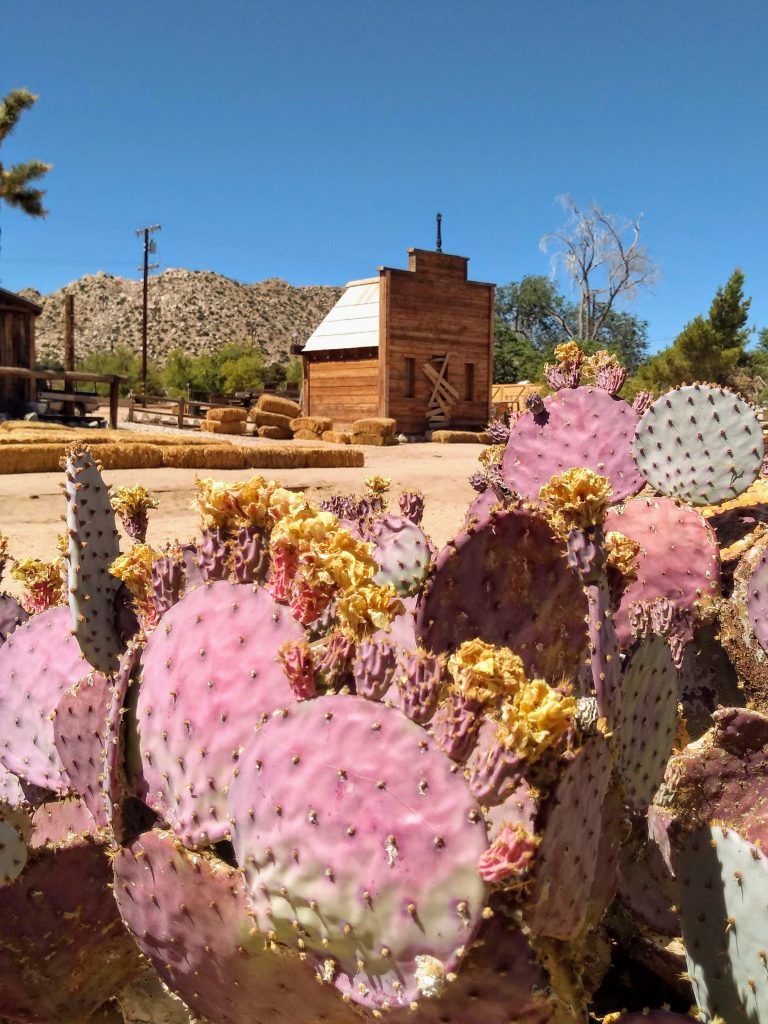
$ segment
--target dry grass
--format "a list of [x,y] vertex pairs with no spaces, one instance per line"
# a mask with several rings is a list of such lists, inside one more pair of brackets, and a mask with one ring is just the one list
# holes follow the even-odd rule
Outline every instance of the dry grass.
[[223,423],[246,421],[247,417],[247,410],[243,408],[227,407],[210,408],[206,414],[206,420]]
[[351,431],[352,434],[369,435],[374,435],[382,437],[394,436],[397,425],[396,420],[391,418],[365,418],[356,421],[352,424]]
[[300,415],[301,409],[299,404],[289,399],[270,395],[262,394],[257,401],[256,405],[257,411],[266,413],[277,414],[289,418],[294,418]]
[[266,426],[273,427],[278,427],[288,432],[290,437],[292,433],[291,426],[291,417],[276,413],[256,409],[251,411],[250,416],[251,421],[258,427]]
[[322,417],[310,416],[308,417],[298,417],[293,419],[290,424],[291,428],[295,433],[299,431],[312,431],[318,438],[325,431],[333,429],[333,423],[331,419],[327,417]]
[[293,436],[292,432],[289,427],[285,427],[278,425],[263,425],[258,427],[258,436],[264,438],[272,440],[290,440]]
[[435,443],[467,443],[488,444],[488,435],[478,432],[454,430],[439,430],[432,433],[432,441]]
[[332,430],[328,431],[324,431],[321,436],[321,440],[331,443],[348,445],[350,442],[350,437],[348,433],[341,431]]

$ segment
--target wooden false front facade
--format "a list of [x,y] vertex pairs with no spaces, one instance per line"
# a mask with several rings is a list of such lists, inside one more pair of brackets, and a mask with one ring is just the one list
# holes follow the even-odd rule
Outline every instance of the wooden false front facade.
[[[36,304],[0,287],[0,366],[31,370],[35,369],[35,334],[36,318],[41,314],[42,308]],[[24,406],[35,399],[35,381],[31,379],[7,377],[0,379],[0,410],[8,414],[16,414],[25,410]]]
[[304,350],[304,409],[308,415],[329,416],[341,428],[362,417],[384,416],[396,419],[399,432],[419,435],[429,428],[429,414],[445,415],[452,427],[481,427],[487,422],[490,406],[494,313],[494,285],[467,280],[467,258],[411,248],[408,269],[380,268],[378,278],[351,283],[338,303],[309,340]]

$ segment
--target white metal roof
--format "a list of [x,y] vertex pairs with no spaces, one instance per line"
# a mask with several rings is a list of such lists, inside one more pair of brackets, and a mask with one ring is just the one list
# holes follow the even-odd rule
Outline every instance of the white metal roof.
[[367,279],[349,282],[340,298],[306,342],[303,351],[310,352],[369,347],[379,347],[379,308],[380,278],[376,277]]

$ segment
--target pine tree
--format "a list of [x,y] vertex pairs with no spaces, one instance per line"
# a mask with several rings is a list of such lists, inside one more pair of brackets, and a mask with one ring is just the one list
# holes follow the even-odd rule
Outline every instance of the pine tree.
[[[0,160],[0,201],[20,210],[33,217],[44,217],[47,213],[42,204],[45,191],[35,187],[31,184],[39,180],[51,169],[51,165],[38,160],[32,160],[5,168]],[[0,102],[0,144],[11,134],[22,113],[32,107],[38,98],[26,89],[18,89],[10,92]]]

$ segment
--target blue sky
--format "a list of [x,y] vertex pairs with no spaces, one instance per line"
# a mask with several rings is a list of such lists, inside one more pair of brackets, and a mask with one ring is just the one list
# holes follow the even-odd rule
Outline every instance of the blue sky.
[[469,256],[471,277],[501,283],[550,270],[538,241],[564,219],[554,199],[563,192],[626,217],[644,213],[643,240],[661,269],[661,281],[630,308],[648,320],[653,347],[669,342],[689,318],[707,309],[715,290],[739,264],[746,275],[754,325],[768,326],[766,267],[768,156],[768,13],[763,0],[648,0],[641,4],[618,0],[417,0],[300,2],[296,0],[130,0],[39,0],[26,4],[0,0],[0,93],[25,85],[41,97],[1,149],[4,163],[36,157],[55,164],[48,181],[49,218],[37,222],[6,208],[1,209],[0,283],[11,290],[31,285],[45,292],[96,270],[136,277],[142,251],[134,229],[157,221],[160,266],[211,269],[247,283],[278,275],[296,284],[335,283],[369,275],[380,264],[402,266],[407,246],[433,247],[435,211],[443,212],[444,250]]

